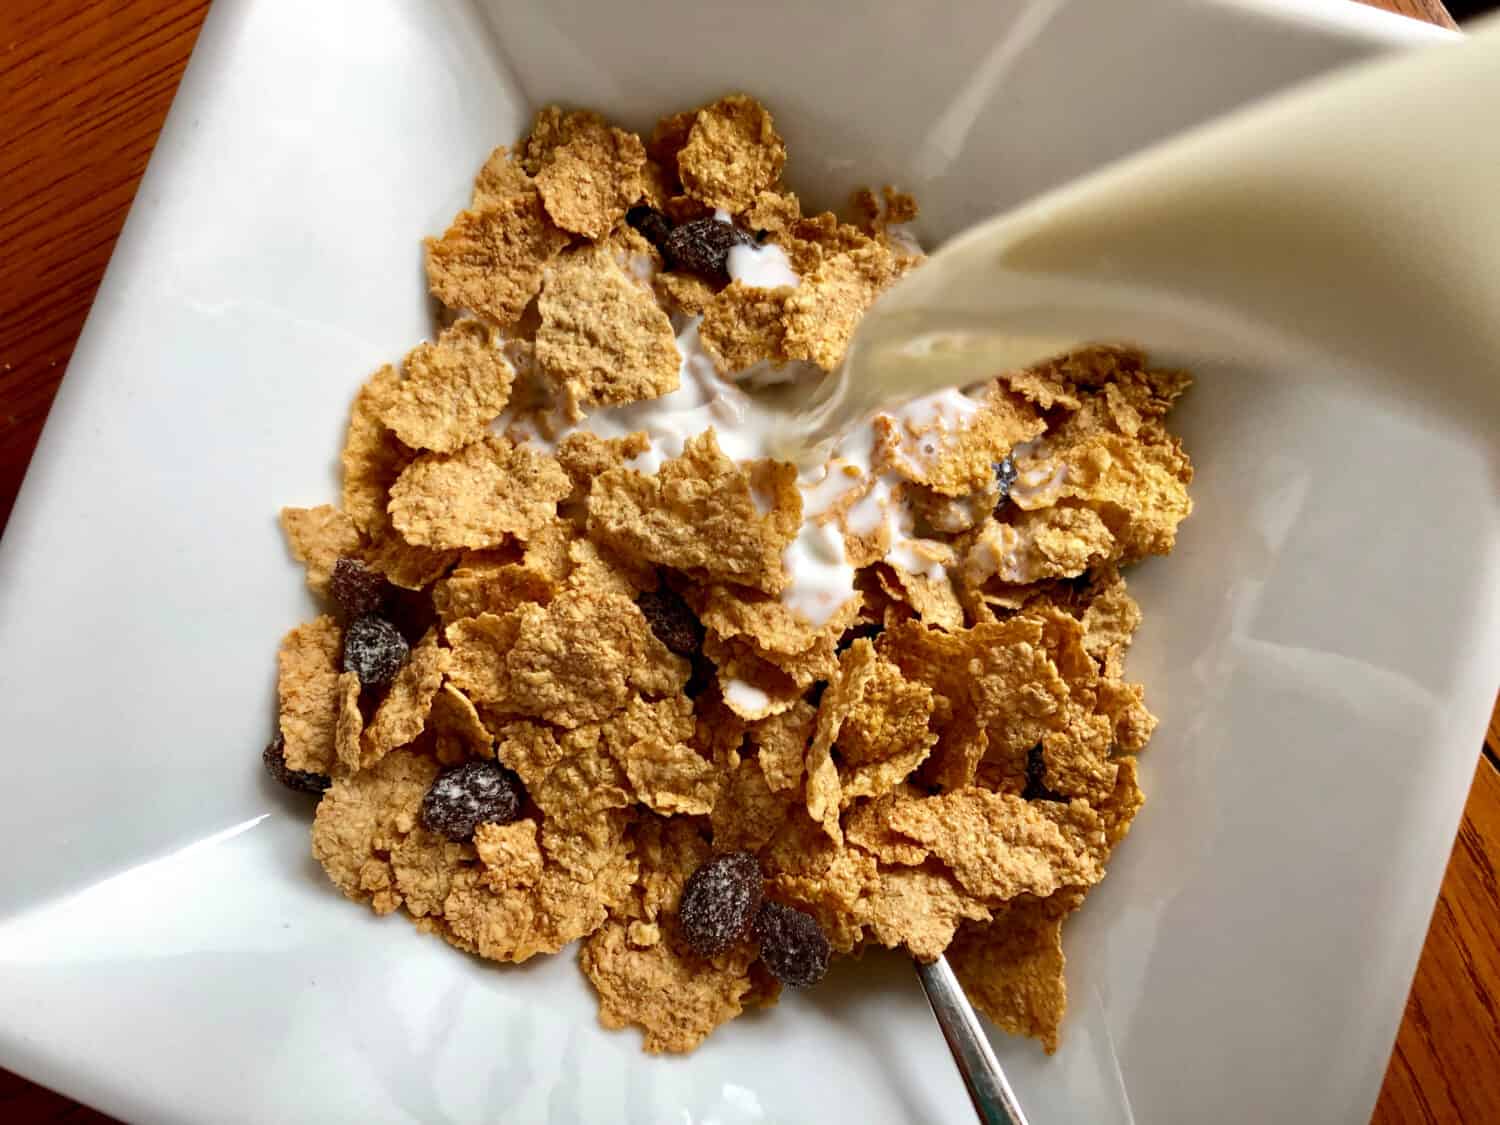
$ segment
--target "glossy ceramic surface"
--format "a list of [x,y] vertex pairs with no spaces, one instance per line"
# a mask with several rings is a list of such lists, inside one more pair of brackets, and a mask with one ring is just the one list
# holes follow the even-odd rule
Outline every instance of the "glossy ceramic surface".
[[[538,100],[592,104],[641,127],[657,113],[742,87],[768,99],[793,151],[793,186],[816,203],[833,202],[856,181],[900,181],[923,199],[928,240],[1250,98],[1374,51],[1438,38],[1432,30],[1342,2],[969,2],[928,5],[647,3],[220,0],[211,13],[0,548],[0,725],[9,798],[0,825],[0,1062],[128,1119],[158,1121],[880,1122],[966,1120],[968,1103],[910,969],[893,955],[840,966],[826,986],[723,1029],[691,1060],[645,1058],[633,1033],[602,1032],[586,985],[567,956],[510,969],[484,964],[341,900],[307,854],[308,805],[263,779],[257,758],[273,722],[273,646],[312,607],[274,525],[277,507],[334,497],[333,462],[349,397],[369,371],[430,331],[417,237],[444,227],[489,147],[517,135]],[[1365,395],[1356,373],[1306,363],[1267,344],[1234,361],[1197,356],[1200,381],[1177,420],[1200,469],[1177,554],[1139,567],[1134,585],[1148,614],[1130,666],[1164,720],[1144,765],[1150,801],[1107,879],[1066,935],[1073,1005],[1055,1058],[1022,1041],[996,1047],[1034,1121],[1365,1121],[1375,1095],[1458,817],[1500,663],[1500,535],[1493,419],[1447,418],[1423,408],[1419,371],[1405,394]]]

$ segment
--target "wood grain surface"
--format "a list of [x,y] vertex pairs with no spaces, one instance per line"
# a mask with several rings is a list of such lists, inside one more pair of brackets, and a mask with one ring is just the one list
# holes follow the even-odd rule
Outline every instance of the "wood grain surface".
[[[207,9],[207,0],[0,0],[0,256],[0,529],[8,515],[35,443]],[[1500,1122],[1500,771],[1500,712],[1497,707],[1383,1087],[1373,1120],[1378,1125]],[[0,1120],[17,1125],[42,1122],[93,1125],[110,1119],[0,1069]],[[1439,0],[1366,0],[1379,6],[1450,27],[1453,23]]]

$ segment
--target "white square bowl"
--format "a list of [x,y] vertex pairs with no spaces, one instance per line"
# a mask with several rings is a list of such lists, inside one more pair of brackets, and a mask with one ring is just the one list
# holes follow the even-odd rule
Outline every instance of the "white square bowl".
[[[899,1122],[967,1119],[963,1092],[907,967],[894,955],[843,965],[825,986],[722,1029],[689,1060],[641,1056],[636,1034],[601,1031],[587,987],[566,955],[514,969],[486,965],[341,900],[307,854],[309,807],[262,778],[258,757],[272,723],[273,646],[312,607],[274,525],[277,507],[335,496],[334,460],[350,395],[367,373],[431,331],[417,236],[444,228],[489,147],[517,136],[537,103],[558,100],[597,107],[637,128],[661,113],[743,88],[768,100],[791,146],[793,186],[815,204],[835,202],[853,183],[895,181],[919,193],[929,241],[1178,129],[1349,60],[1442,37],[1431,29],[1337,0],[959,1],[921,5],[552,0],[219,0],[208,19],[0,549],[0,722],[9,801],[0,828],[0,1062],[122,1117],[154,1121]],[[1164,721],[1144,764],[1150,801],[1111,873],[1067,935],[1072,1008],[1055,1058],[1024,1041],[997,1044],[1033,1121],[1364,1121],[1373,1102],[1460,811],[1500,664],[1500,532],[1493,439],[1500,420],[1433,416],[1414,372],[1408,394],[1369,396],[1346,374],[1297,365],[1269,347],[1233,361],[1196,356],[1200,381],[1177,420],[1198,465],[1197,510],[1172,557],[1139,567],[1134,584],[1148,615],[1130,664]]]

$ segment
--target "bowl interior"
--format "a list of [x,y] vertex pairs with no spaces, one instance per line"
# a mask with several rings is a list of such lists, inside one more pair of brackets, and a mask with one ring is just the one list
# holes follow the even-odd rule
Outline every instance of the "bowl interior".
[[[417,239],[446,225],[488,149],[521,133],[534,105],[553,100],[598,108],[634,127],[737,87],[766,99],[792,150],[791,185],[814,205],[835,205],[855,184],[893,182],[918,193],[930,242],[1067,178],[1259,94],[1426,33],[1333,4],[1015,2],[879,9],[843,1],[824,5],[371,0],[311,5],[220,0],[210,18],[0,551],[0,632],[27,641],[0,652],[0,692],[16,792],[68,792],[67,817],[46,801],[25,802],[0,825],[9,871],[0,901],[0,1038],[11,1064],[133,1118],[256,1120],[319,1109],[324,1118],[779,1121],[964,1119],[965,1097],[908,969],[893,955],[842,966],[828,986],[722,1030],[690,1061],[641,1057],[635,1034],[601,1031],[587,987],[566,956],[509,970],[483,965],[338,899],[306,854],[306,809],[259,778],[258,753],[272,722],[272,651],[281,632],[313,610],[273,522],[279,505],[328,501],[348,398],[367,373],[431,331]],[[1200,377],[1176,420],[1200,471],[1177,553],[1138,567],[1132,584],[1148,614],[1129,668],[1164,721],[1144,762],[1149,803],[1108,878],[1067,933],[1072,1008],[1057,1057],[1021,1041],[996,1044],[1035,1120],[1361,1120],[1371,1105],[1464,793],[1495,664],[1499,554],[1493,466],[1472,438],[1261,340],[1228,354],[1208,335],[1175,351]],[[129,1030],[106,1013],[144,1013]]]

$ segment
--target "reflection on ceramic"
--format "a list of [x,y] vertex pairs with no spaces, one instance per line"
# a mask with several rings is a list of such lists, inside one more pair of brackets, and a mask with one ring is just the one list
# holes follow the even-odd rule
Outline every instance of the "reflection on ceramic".
[[[285,627],[313,610],[274,526],[279,505],[328,500],[342,418],[356,384],[430,328],[417,243],[465,202],[468,178],[492,146],[519,133],[535,99],[559,99],[612,110],[632,124],[736,86],[762,93],[778,114],[813,204],[833,202],[856,178],[902,182],[924,200],[926,241],[1246,99],[1385,47],[1439,38],[1432,30],[1340,1],[949,2],[924,9],[857,4],[451,0],[222,0],[213,8],[0,549],[0,714],[8,801],[0,826],[0,1061],[133,1121],[879,1122],[965,1120],[968,1103],[908,967],[892,955],[842,965],[826,986],[720,1030],[691,1060],[645,1058],[634,1034],[599,1030],[587,986],[564,957],[507,969],[481,963],[339,899],[307,853],[307,805],[260,778],[258,755],[272,724],[272,648]],[[1500,538],[1496,462],[1471,427],[1420,409],[1421,384],[1379,399],[1359,394],[1357,377],[1265,346],[1232,358],[1187,355],[1200,377],[1177,422],[1201,470],[1176,554],[1138,567],[1134,585],[1148,613],[1130,665],[1164,720],[1144,764],[1149,802],[1107,879],[1066,935],[1073,1002],[1061,1051],[1049,1060],[1030,1042],[999,1041],[1000,1057],[1035,1121],[1364,1121],[1372,1104],[1461,808],[1500,659]],[[905,57],[899,81],[870,81],[872,50]]]

